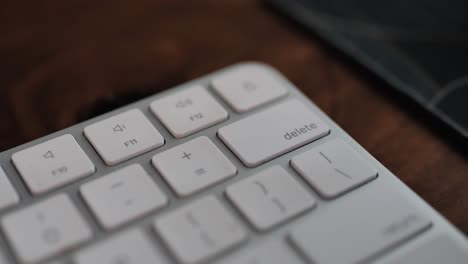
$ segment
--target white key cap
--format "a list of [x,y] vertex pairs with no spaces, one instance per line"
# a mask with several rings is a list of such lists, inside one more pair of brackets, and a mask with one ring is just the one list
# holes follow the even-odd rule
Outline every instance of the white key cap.
[[0,264],[9,264],[9,262],[7,262],[6,257],[2,254],[4,253],[0,251]]
[[140,165],[135,164],[124,168],[81,186],[81,194],[103,227],[107,229],[112,229],[162,207],[167,204],[168,200],[145,171]]
[[2,168],[0,166],[0,210],[8,207],[18,203],[19,201],[19,197],[4,172]]
[[94,264],[92,263],[101,264],[165,264],[169,263],[155,247],[153,247],[150,241],[142,231],[138,230],[130,230],[85,249],[76,255],[74,263],[77,264]]
[[377,177],[377,171],[370,166],[358,153],[342,140],[335,139],[303,153],[293,158],[291,164],[324,198],[333,198]]
[[11,244],[17,255],[20,260],[25,263],[35,263],[74,247],[82,242],[91,238],[92,233],[88,226],[71,201],[66,195],[58,195],[26,208],[8,215],[2,219],[2,226],[8,240]]
[[115,165],[161,146],[165,143],[164,139],[161,135],[139,109],[133,109],[109,118],[86,127],[84,130],[85,135],[107,165]]
[[225,73],[220,76],[213,79],[212,83],[216,92],[238,112],[245,112],[272,101],[285,95],[287,91],[279,81],[273,77],[273,75],[263,68],[259,67],[247,67],[243,68],[238,68],[232,72]]
[[280,241],[275,240],[266,243],[262,245],[256,247],[243,250],[229,257],[216,262],[216,264],[305,264],[300,259],[287,245]]
[[65,264],[65,262],[61,261],[54,261],[50,262],[47,262],[47,264]]
[[200,86],[196,86],[167,96],[157,100],[151,104],[151,110],[172,134],[175,138],[181,138],[228,119],[228,114],[218,102],[210,95],[206,89]]
[[218,135],[224,142],[242,161],[247,167],[253,167],[279,156],[328,134],[329,130],[328,126],[324,123],[310,110],[300,102],[296,100],[289,100],[229,125],[222,128],[218,131]]
[[219,254],[232,247],[240,243],[246,239],[246,233],[244,229],[222,205],[216,198],[209,196],[201,199],[187,206],[163,216],[155,221],[155,226],[157,231],[179,261],[188,264],[199,263]]
[[306,210],[312,208],[315,204],[314,198],[308,193],[280,166],[275,166],[264,170],[259,173],[228,187],[226,193],[229,198],[250,221],[258,230],[266,230],[289,219]]
[[391,196],[388,192],[376,194],[371,192],[364,195],[349,196],[319,214],[311,216],[299,225],[292,231],[291,238],[293,242],[313,263],[328,264],[339,264],[362,263],[372,257],[409,239],[425,230],[431,226],[430,220],[416,210],[403,198],[395,194],[394,189]]
[[423,243],[423,244],[412,250],[396,260],[383,263],[394,264],[443,264],[464,264],[468,263],[468,253],[466,249],[461,247],[460,244],[446,235],[441,235],[437,237]]
[[236,174],[237,170],[234,166],[214,144],[207,137],[202,136],[166,151],[160,153],[153,157],[152,162],[154,166],[175,191],[180,196],[187,196],[219,182]]
[[72,135],[67,134],[32,147],[13,154],[12,160],[17,169],[33,194],[41,194],[53,189],[59,187],[76,180],[91,175],[96,171],[94,165],[90,160],[75,140]]

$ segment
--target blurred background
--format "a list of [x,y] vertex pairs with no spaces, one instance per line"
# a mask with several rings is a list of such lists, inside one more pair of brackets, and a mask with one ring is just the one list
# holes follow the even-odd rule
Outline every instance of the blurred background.
[[0,11],[0,86],[2,90],[0,118],[10,125],[1,127],[0,137],[2,150],[68,126],[88,118],[108,105],[142,97],[236,62],[248,60],[261,60],[277,66],[283,64],[289,67],[281,67],[291,78],[306,78],[335,79],[326,73],[311,69],[313,64],[327,56],[320,48],[307,41],[307,37],[295,33],[295,29],[288,27],[259,1],[244,0],[218,1],[161,1],[149,0],[123,1],[119,0],[105,1],[61,1],[57,0],[37,1],[23,1],[7,0]]

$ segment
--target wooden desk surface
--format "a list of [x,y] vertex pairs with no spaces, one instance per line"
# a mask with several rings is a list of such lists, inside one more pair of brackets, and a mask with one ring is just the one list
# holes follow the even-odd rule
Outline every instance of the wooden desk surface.
[[4,150],[69,126],[119,104],[149,95],[239,61],[256,60],[268,63],[279,69],[339,124],[379,160],[464,232],[468,235],[468,157],[456,151],[440,133],[435,134],[422,120],[421,115],[399,102],[398,98],[389,96],[382,84],[371,80],[366,73],[358,71],[334,52],[272,12],[258,1],[247,0],[215,1],[183,1],[129,0],[95,1],[69,0],[24,1],[6,0],[0,11],[0,120],[0,150]]

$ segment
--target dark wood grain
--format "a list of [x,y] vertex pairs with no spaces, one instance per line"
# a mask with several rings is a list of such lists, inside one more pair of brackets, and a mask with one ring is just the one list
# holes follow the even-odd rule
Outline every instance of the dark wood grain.
[[0,149],[4,150],[69,126],[120,103],[157,92],[177,84],[239,61],[254,60],[266,62],[279,69],[339,124],[386,166],[464,232],[468,235],[468,158],[445,139],[443,133],[432,132],[420,114],[414,114],[395,97],[381,91],[384,87],[364,73],[356,69],[337,54],[275,14],[258,1],[245,0],[219,1],[193,1],[115,0],[110,1],[56,0],[32,1],[5,0],[0,10],[0,117],[2,121],[0,128]]

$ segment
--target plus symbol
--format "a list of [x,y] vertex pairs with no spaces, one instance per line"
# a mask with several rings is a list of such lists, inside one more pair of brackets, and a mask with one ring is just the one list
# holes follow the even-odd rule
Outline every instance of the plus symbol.
[[193,154],[184,152],[184,155],[182,157],[183,159],[187,159],[190,160],[191,158],[189,157]]

